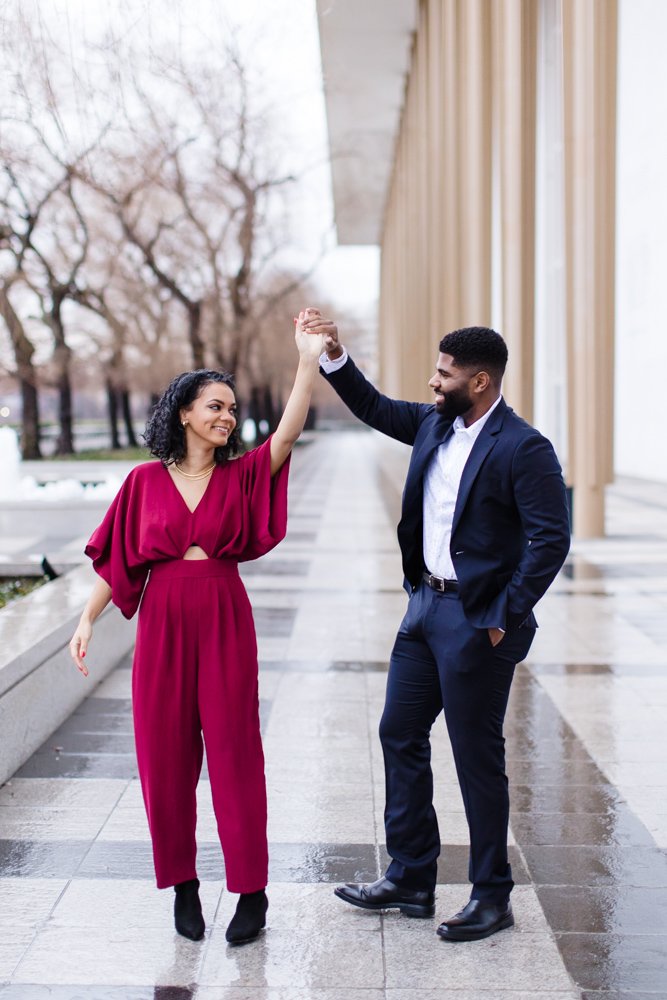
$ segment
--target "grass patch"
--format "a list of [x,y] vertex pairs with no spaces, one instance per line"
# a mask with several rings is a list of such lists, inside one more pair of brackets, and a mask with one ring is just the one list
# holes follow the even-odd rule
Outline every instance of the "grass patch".
[[87,462],[94,461],[145,461],[149,460],[151,456],[146,448],[136,447],[138,448],[123,448],[115,450],[111,449],[95,449],[83,450],[67,455],[55,455],[50,457],[48,461],[83,461]]
[[41,586],[48,581],[46,576],[38,577],[0,578],[0,608],[2,608],[12,601],[28,594]]

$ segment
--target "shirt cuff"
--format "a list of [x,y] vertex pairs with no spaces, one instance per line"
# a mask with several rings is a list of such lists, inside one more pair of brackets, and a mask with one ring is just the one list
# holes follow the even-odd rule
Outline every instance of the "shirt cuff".
[[320,356],[319,363],[322,369],[325,374],[330,374],[340,369],[348,361],[348,355],[346,350],[343,346],[343,353],[340,358],[330,360],[325,352]]

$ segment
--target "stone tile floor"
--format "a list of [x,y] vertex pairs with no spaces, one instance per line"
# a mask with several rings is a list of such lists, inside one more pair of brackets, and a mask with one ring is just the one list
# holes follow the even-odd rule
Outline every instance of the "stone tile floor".
[[[230,950],[223,935],[236,900],[226,892],[205,770],[199,787],[199,867],[208,934],[199,945],[177,937],[172,926],[172,894],[154,890],[148,833],[134,763],[130,702],[130,663],[123,662],[0,791],[0,1000],[445,1000],[667,1000],[667,485],[624,481],[610,489],[609,538],[575,545],[567,566],[538,610],[541,627],[528,661],[518,669],[507,721],[508,768],[512,789],[511,846],[516,927],[483,942],[447,946],[433,934],[438,922],[468,899],[465,819],[442,721],[433,730],[436,801],[443,841],[435,919],[431,922],[355,911],[333,898],[338,881],[377,878],[386,862],[382,821],[383,779],[377,732],[389,650],[405,604],[394,528],[408,450],[366,432],[322,434],[294,456],[289,537],[275,552],[243,570],[255,611],[260,651],[262,713],[269,794],[271,862],[268,929],[259,942]],[[69,558],[84,540],[60,535]]]

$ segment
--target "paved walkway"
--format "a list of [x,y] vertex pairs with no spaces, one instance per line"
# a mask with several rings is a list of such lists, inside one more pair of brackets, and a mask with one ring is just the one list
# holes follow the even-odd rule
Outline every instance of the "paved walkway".
[[[443,842],[435,920],[421,921],[354,910],[335,899],[331,888],[341,880],[374,880],[385,866],[382,765],[377,735],[389,650],[405,604],[394,526],[408,450],[365,432],[323,435],[295,455],[288,539],[268,557],[243,569],[255,611],[260,648],[262,709],[269,792],[271,863],[268,931],[258,942],[237,950],[226,946],[223,933],[236,901],[227,894],[206,779],[200,783],[199,866],[208,931],[199,945],[176,936],[172,924],[172,894],[153,889],[149,842],[134,763],[130,708],[130,663],[124,662],[0,791],[0,985],[0,1000],[484,1000],[667,1000],[667,486],[627,481],[612,489],[609,539],[576,546],[572,558],[538,611],[541,627],[528,662],[518,669],[507,721],[509,771],[513,798],[511,854],[515,877],[515,928],[478,943],[447,945],[435,937],[436,924],[467,900],[465,820],[442,721],[434,729],[436,800]],[[66,551],[77,550],[71,530]]]

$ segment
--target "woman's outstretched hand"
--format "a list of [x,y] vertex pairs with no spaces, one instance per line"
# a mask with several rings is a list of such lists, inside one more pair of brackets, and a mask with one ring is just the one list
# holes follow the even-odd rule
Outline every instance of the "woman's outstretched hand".
[[299,313],[296,323],[295,338],[301,357],[318,358],[327,348],[327,343],[337,342],[337,327],[332,321],[324,319],[317,308],[309,307]]
[[322,334],[324,339],[324,349],[331,361],[343,355],[343,349],[338,338],[338,330],[336,324],[329,320],[323,319],[320,311],[315,308],[309,308],[303,324],[306,332],[310,334],[317,332]]
[[311,310],[307,309],[301,311],[295,321],[295,341],[301,359],[306,360],[317,360],[324,351],[324,342],[323,337],[320,333],[310,332],[306,332],[305,323],[310,316]]
[[326,331],[332,324],[323,320],[318,310],[310,308],[301,311],[295,321],[295,340],[299,353],[299,362],[292,391],[286,405],[281,419],[271,439],[271,472],[273,476],[283,464],[304,427],[310,405],[313,387],[318,378],[318,360],[324,350],[324,339]]

